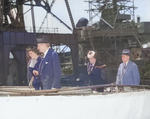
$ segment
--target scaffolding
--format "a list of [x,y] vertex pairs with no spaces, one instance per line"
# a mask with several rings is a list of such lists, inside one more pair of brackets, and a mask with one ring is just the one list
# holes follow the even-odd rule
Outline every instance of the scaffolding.
[[105,24],[112,29],[117,28],[115,27],[119,27],[117,25],[123,22],[135,22],[134,9],[135,11],[136,7],[134,7],[134,0],[91,0],[87,1],[84,1],[89,3],[89,9],[85,11],[88,11],[89,13],[89,23],[90,25],[94,23],[95,20],[99,20],[101,25],[104,24]]

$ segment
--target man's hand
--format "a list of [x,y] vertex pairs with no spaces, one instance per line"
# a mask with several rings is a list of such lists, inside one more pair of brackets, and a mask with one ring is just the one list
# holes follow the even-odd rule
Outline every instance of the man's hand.
[[36,76],[40,75],[39,74],[39,72],[35,70],[33,70],[33,74]]
[[31,89],[32,85],[32,81],[29,82],[29,86]]
[[31,89],[34,79],[33,75],[29,83],[29,86]]

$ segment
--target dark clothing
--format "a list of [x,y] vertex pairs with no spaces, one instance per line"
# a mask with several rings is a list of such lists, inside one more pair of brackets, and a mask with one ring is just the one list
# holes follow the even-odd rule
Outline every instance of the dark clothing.
[[96,61],[95,65],[93,66],[92,67],[90,62],[88,62],[87,67],[88,74],[90,78],[92,86],[93,85],[98,85],[106,83],[105,82],[102,78],[101,73],[101,69],[99,68],[95,68],[96,66],[100,66],[104,65],[100,62]]
[[34,77],[33,85],[35,89],[35,90],[39,90],[41,86],[41,84],[40,77],[38,76],[34,76],[33,74],[33,70],[37,70],[41,61],[41,57],[39,57],[37,58],[37,62],[34,67],[35,68],[30,68],[30,72],[32,72],[32,74]]
[[43,88],[43,89],[60,88],[61,88],[61,83],[60,85],[61,77],[61,69],[60,65],[59,58],[56,52],[51,49],[49,49],[44,59],[42,60],[41,61],[41,62],[38,69],[39,74],[42,82]]

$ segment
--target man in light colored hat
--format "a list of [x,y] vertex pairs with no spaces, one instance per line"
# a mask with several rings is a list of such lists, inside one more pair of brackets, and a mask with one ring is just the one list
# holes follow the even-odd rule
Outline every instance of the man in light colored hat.
[[134,62],[130,61],[130,51],[128,49],[124,49],[122,52],[122,62],[124,63],[121,63],[118,69],[118,72],[116,78],[116,84],[131,85],[139,85],[140,83],[140,78],[139,71],[137,66]]
[[33,73],[36,76],[40,75],[39,76],[41,77],[41,81],[43,86],[43,90],[50,89],[55,89],[53,88],[57,89],[61,88],[61,83],[60,85],[61,77],[61,69],[60,65],[59,58],[56,52],[51,49],[50,48],[49,37],[47,36],[39,36],[37,39],[37,48],[39,51],[40,52],[44,53],[44,55],[40,64],[39,65],[39,66],[38,70],[34,70]]

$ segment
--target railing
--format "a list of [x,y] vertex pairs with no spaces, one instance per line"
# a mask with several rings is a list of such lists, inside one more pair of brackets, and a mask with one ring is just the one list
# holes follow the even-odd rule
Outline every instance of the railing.
[[98,94],[104,95],[108,94],[117,93],[134,92],[145,91],[145,90],[150,91],[150,86],[148,85],[120,85],[110,84],[107,84],[103,85],[96,85],[80,87],[65,87],[60,89],[42,90],[34,90],[34,88],[33,87],[23,86],[0,86],[0,96],[24,96],[47,95],[52,95],[50,96],[57,95],[91,95],[95,94],[100,95]]
[[[58,28],[53,28],[45,27],[39,28],[41,27],[37,27],[35,29],[37,34],[38,33],[58,33]],[[33,30],[33,27],[25,27],[26,31],[31,33],[35,32]]]
[[[0,31],[8,31],[21,32],[25,32],[34,33],[33,27],[24,27],[26,28],[22,27],[7,27],[9,28],[0,27]],[[36,27],[35,29],[36,31],[34,32],[39,33],[58,33],[58,28],[53,28],[45,27],[39,28],[41,27]]]

